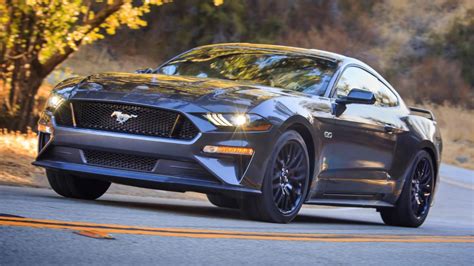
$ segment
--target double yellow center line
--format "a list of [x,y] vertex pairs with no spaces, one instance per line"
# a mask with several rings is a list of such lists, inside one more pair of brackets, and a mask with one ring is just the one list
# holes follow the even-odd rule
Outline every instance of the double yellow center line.
[[384,242],[419,243],[474,243],[474,236],[439,236],[417,235],[363,235],[359,234],[355,235],[345,234],[299,234],[285,233],[237,231],[215,230],[176,228],[160,228],[118,225],[112,224],[103,224],[80,222],[73,222],[54,220],[38,219],[34,219],[18,217],[0,216],[0,226],[9,226],[64,230],[85,231],[91,231],[106,234],[121,234],[144,235],[170,237],[204,238],[207,239],[234,239],[257,240],[296,241],[331,242]]

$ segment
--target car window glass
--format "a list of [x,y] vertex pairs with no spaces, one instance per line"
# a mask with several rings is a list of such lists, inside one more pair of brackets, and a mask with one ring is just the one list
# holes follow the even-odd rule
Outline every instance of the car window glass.
[[261,50],[255,50],[215,48],[210,49],[204,48],[191,51],[176,58],[161,67],[156,72],[168,75],[175,75],[192,76],[204,78],[214,78],[231,80],[275,87],[307,93],[320,96],[324,94],[329,83],[337,67],[335,63],[327,60],[298,54],[285,53]]
[[373,75],[362,69],[357,67],[348,67],[343,73],[338,82],[336,86],[336,95],[339,99],[348,95],[351,89],[357,88],[360,89],[370,91],[375,94],[376,101],[375,105],[389,107],[398,105],[398,101],[396,96],[392,93],[390,89],[387,87]]
[[386,85],[379,81],[379,85],[377,87],[378,90],[375,94],[375,96],[380,105],[383,106],[393,107],[398,105],[398,100],[394,93],[389,89]]

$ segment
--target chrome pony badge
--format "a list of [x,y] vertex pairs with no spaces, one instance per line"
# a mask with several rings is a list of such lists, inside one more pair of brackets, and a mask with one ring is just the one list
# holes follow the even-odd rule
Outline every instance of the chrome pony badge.
[[139,117],[136,115],[130,114],[125,114],[119,111],[114,111],[111,115],[111,117],[116,117],[116,121],[120,124],[122,124],[129,120],[130,118],[134,118]]

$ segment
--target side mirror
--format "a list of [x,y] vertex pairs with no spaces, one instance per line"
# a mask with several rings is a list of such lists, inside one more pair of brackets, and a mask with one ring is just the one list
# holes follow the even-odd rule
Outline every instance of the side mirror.
[[143,69],[139,69],[134,72],[137,74],[149,74],[153,73],[154,70],[151,68],[147,68]]
[[355,103],[360,104],[374,104],[376,101],[375,96],[372,92],[355,88],[351,90],[350,90],[349,94],[345,97],[344,98],[336,99],[336,103],[345,105],[347,104],[351,104]]

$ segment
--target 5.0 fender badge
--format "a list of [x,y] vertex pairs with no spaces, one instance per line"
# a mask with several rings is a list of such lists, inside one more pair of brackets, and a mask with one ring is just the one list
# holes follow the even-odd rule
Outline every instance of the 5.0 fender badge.
[[324,133],[324,137],[330,139],[332,139],[333,135],[332,132],[326,131]]

